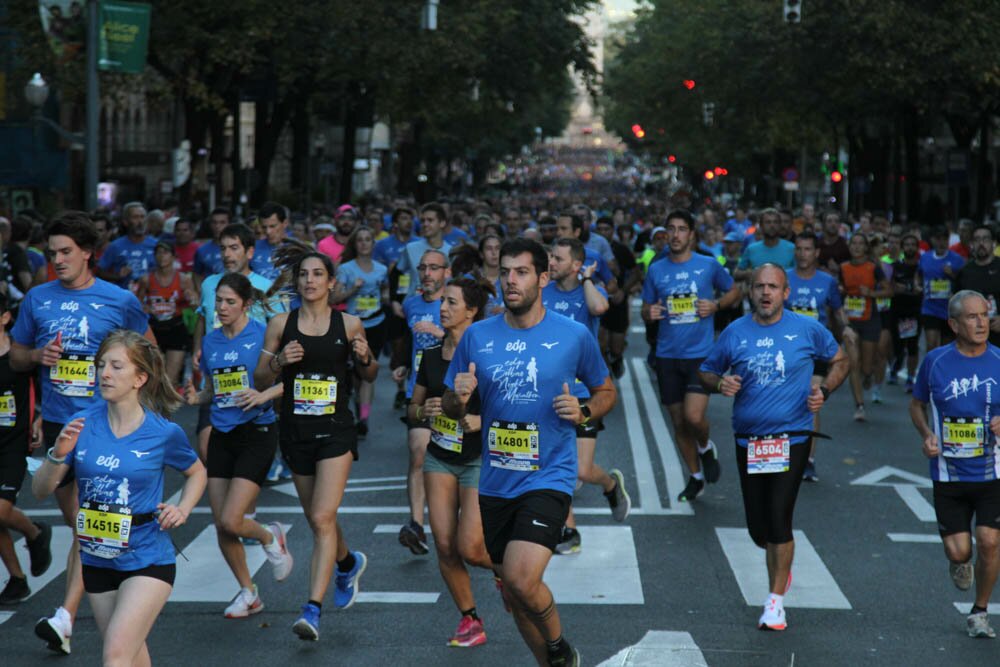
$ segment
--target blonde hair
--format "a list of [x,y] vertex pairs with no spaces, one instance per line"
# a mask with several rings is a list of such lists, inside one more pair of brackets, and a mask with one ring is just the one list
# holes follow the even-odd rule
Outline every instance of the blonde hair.
[[137,371],[147,375],[147,381],[138,391],[139,403],[148,409],[166,417],[179,408],[183,400],[166,374],[164,358],[159,348],[139,333],[131,330],[117,329],[106,336],[96,354],[95,360],[98,364],[105,353],[114,346],[123,346],[129,359],[136,367]]

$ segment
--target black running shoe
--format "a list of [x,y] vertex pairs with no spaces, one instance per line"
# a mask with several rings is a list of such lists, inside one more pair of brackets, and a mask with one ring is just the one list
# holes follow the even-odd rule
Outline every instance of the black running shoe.
[[45,573],[50,566],[52,561],[51,545],[52,529],[48,524],[41,522],[34,523],[41,531],[35,540],[27,541],[26,542],[31,564],[30,568],[32,577],[38,577]]
[[367,420],[359,420],[356,424],[358,438],[363,438],[367,436],[369,430]]
[[398,539],[400,544],[407,547],[415,555],[426,555],[429,551],[426,536],[422,526],[411,520],[400,528]]
[[679,494],[678,499],[681,502],[692,502],[703,492],[705,485],[704,481],[690,477],[687,485],[683,491]]
[[406,396],[404,391],[400,390],[396,393],[393,406],[396,410],[404,408],[406,405]]
[[717,482],[721,474],[721,468],[718,459],[717,449],[715,443],[709,438],[708,443],[709,448],[704,452],[699,452],[699,457],[703,474],[707,483],[713,483]]
[[612,360],[611,359],[610,368],[611,372],[615,379],[619,379],[623,376],[624,372],[624,362],[622,357],[618,357]]
[[11,576],[6,586],[0,594],[0,605],[11,605],[16,604],[27,598],[30,594],[30,590],[26,578],[22,578]]

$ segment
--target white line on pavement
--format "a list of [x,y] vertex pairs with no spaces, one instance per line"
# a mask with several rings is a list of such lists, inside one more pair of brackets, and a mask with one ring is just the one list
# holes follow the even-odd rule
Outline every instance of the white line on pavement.
[[632,325],[630,328],[630,332],[636,334],[644,334],[646,330],[644,325]]
[[[399,514],[410,514],[409,506],[341,506],[338,510],[338,514],[348,515],[353,514],[363,515],[378,514],[394,515]],[[302,515],[303,511],[300,505],[288,505],[284,506],[259,506],[255,509],[258,514],[289,514]],[[641,508],[633,508],[629,516],[657,516],[683,514],[691,513],[678,510],[664,509],[660,511],[651,511]],[[607,507],[573,507],[574,513],[580,515],[609,517],[610,513]],[[24,510],[25,514],[30,517],[44,517],[61,516],[61,512],[57,510],[37,509],[39,510]],[[194,507],[192,513],[198,515],[211,515],[211,508],[204,506]]]
[[[966,601],[964,602],[954,602],[954,607],[963,615],[968,615],[971,610],[972,601]],[[1000,603],[990,603],[988,606],[988,614],[993,615],[1000,614]]]
[[440,597],[440,593],[412,592],[359,592],[357,597],[356,602],[361,603],[384,603],[407,604],[435,604]]
[[632,530],[629,526],[590,526],[578,525],[583,547],[579,553],[552,557],[544,574],[544,579],[558,604],[644,604],[642,585]]
[[701,651],[688,632],[657,631],[648,631],[639,643],[624,649],[611,658],[600,663],[597,667],[636,667],[657,665],[663,667],[707,667],[707,663]]
[[936,534],[908,533],[887,533],[887,535],[892,542],[907,543],[933,543],[940,544],[942,540],[940,536]]
[[15,615],[15,612],[9,611],[2,611],[0,614],[0,626]]
[[908,507],[920,521],[927,522],[936,522],[936,514],[933,506],[923,496],[918,487],[907,484],[895,484],[894,489]]
[[674,442],[667,426],[658,400],[653,389],[652,382],[646,368],[644,358],[631,358],[631,365],[640,390],[653,437],[656,443],[665,476],[668,501],[674,514],[693,515],[694,511],[690,503],[674,503],[674,498],[683,490],[685,483],[684,475]]
[[347,481],[347,485],[360,484],[406,481],[406,476],[390,476],[388,477],[358,478],[352,478]]
[[619,382],[619,389],[625,416],[629,441],[632,451],[640,500],[640,504],[632,510],[636,511],[639,507],[656,511],[663,509],[657,487],[647,441],[638,408],[638,402],[635,392],[630,364],[626,364],[625,372]]
[[[794,580],[791,590],[785,595],[784,606],[793,608],[852,609],[851,605],[805,534],[796,529],[793,533],[795,542],[795,557],[793,567]],[[749,606],[762,605],[767,597],[769,590],[765,560],[765,551],[755,545],[744,528],[715,528],[716,533],[745,600]]]

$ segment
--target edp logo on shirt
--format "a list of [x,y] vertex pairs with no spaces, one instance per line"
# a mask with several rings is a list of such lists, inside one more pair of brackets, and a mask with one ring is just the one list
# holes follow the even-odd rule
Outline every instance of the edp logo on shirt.
[[513,341],[506,344],[505,349],[506,351],[519,353],[526,350],[526,343],[518,339],[518,340]]
[[224,356],[224,360],[228,362],[234,362],[238,360],[238,351],[229,351]]
[[758,347],[771,348],[774,344],[774,340],[769,337],[765,337],[757,340],[756,345]]
[[113,471],[120,466],[120,459],[113,455],[109,455],[105,456],[99,456],[96,461],[97,465],[105,467],[110,471]]

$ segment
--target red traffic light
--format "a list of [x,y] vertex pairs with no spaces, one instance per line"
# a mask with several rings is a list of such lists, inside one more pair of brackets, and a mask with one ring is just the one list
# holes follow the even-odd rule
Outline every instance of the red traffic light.
[[669,157],[667,158],[669,163],[674,163],[678,160],[677,159],[675,155],[672,154],[667,156]]
[[835,183],[840,183],[843,179],[843,174],[839,171],[833,171],[830,175],[831,181]]
[[713,180],[715,177],[715,172],[712,170],[706,170],[704,174],[704,179],[707,180]]
[[640,139],[645,136],[645,132],[642,127],[638,124],[633,124],[631,129],[635,137]]
[[686,89],[691,90],[695,88],[696,84],[695,80],[691,79],[685,79],[682,83]]
[[723,173],[723,169],[720,167],[716,167],[714,170],[714,174],[717,176],[721,176]]

